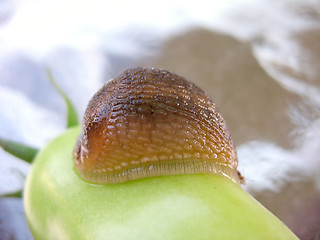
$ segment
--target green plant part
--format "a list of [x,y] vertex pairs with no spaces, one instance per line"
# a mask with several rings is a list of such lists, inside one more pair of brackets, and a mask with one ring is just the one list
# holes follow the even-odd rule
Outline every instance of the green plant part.
[[194,239],[298,239],[295,235],[279,220],[241,188],[239,184],[245,180],[237,170],[238,159],[230,135],[224,121],[209,98],[197,87],[183,78],[163,70],[139,68],[128,70],[104,86],[90,101],[84,118],[82,131],[79,127],[73,127],[54,140],[37,155],[27,181],[24,194],[24,201],[27,220],[35,239],[80,239]]
[[33,147],[13,141],[8,140],[0,138],[0,147],[7,152],[29,163],[31,163],[35,157],[39,150]]
[[75,126],[79,124],[78,119],[78,117],[75,109],[70,100],[63,90],[58,84],[54,77],[53,76],[52,71],[51,73],[50,69],[47,69],[47,75],[49,80],[54,87],[60,95],[63,98],[67,108],[67,114],[68,112],[67,119],[67,127],[69,128]]

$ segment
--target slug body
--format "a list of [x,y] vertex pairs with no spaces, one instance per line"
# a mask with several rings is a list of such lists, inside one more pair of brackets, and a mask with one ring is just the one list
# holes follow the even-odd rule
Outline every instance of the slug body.
[[94,95],[88,106],[84,117],[82,133],[74,151],[75,165],[81,176],[86,181],[100,184],[117,183],[148,177],[168,175],[197,174],[201,173],[223,175],[239,184],[241,178],[236,169],[238,164],[236,152],[229,132],[223,119],[217,111],[214,104],[208,96],[194,84],[177,75],[164,70],[154,69],[137,68],[128,70],[103,86],[103,88]]

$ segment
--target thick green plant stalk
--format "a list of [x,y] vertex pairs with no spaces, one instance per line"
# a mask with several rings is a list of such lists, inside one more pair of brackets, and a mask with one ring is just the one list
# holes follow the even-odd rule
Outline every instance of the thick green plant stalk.
[[298,239],[286,226],[239,186],[227,178],[205,174],[157,177],[136,180],[125,183],[109,185],[96,185],[85,182],[77,174],[73,163],[72,152],[81,128],[77,127],[69,130],[61,136],[54,140],[44,149],[37,156],[27,182],[24,194],[24,202],[27,219],[32,232],[36,240],[63,239],[91,240],[108,239],[126,240],[135,239],[196,239],[200,240],[209,239],[229,240],[236,239],[283,240]]

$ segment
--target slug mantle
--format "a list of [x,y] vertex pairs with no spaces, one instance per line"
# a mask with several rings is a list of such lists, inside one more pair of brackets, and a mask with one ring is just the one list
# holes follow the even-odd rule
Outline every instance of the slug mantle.
[[82,132],[74,150],[75,165],[81,177],[88,182],[102,184],[119,183],[137,179],[156,176],[190,174],[211,174],[224,176],[239,184],[243,179],[237,170],[238,161],[236,151],[232,140],[224,120],[218,112],[213,101],[199,87],[180,76],[161,69],[134,68],[126,71],[104,85],[93,97],[89,103],[84,117]]

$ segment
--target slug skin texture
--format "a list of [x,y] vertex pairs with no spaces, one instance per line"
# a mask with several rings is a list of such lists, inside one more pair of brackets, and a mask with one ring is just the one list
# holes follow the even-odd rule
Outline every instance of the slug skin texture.
[[106,84],[94,95],[88,106],[84,117],[82,131],[74,151],[75,166],[82,178],[89,182],[100,184],[120,183],[141,178],[157,176],[191,174],[212,174],[226,177],[237,183],[243,182],[243,177],[236,171],[238,162],[235,148],[224,120],[217,111],[214,103],[200,88],[182,77],[164,70],[156,69],[137,68],[128,70]]

